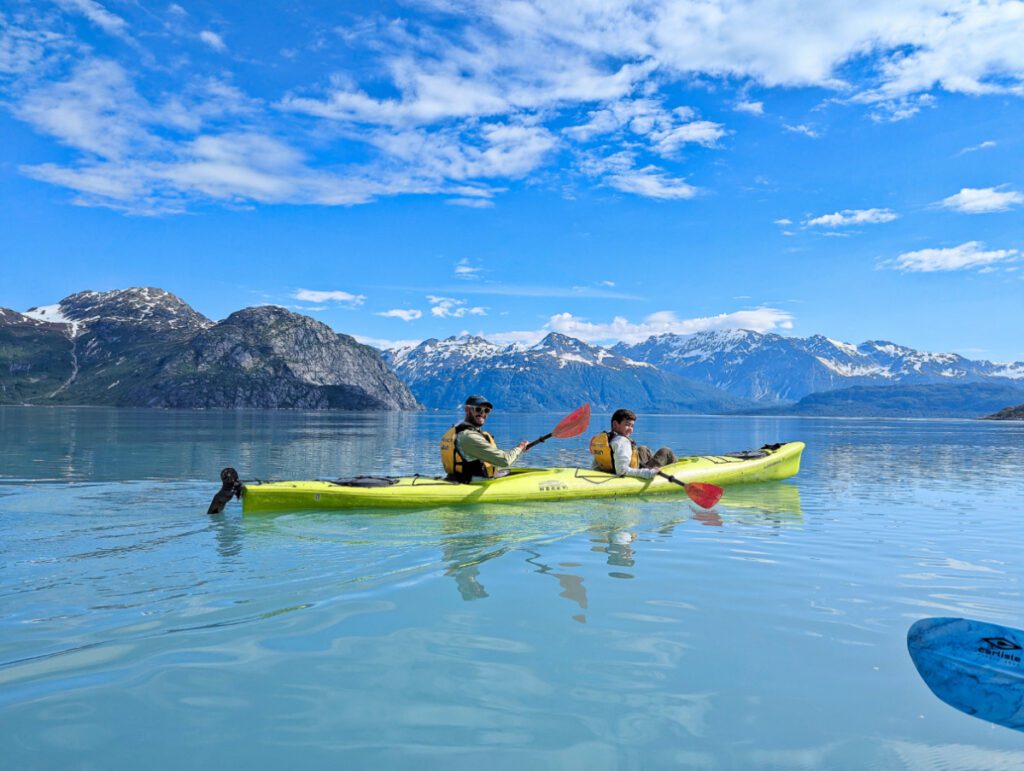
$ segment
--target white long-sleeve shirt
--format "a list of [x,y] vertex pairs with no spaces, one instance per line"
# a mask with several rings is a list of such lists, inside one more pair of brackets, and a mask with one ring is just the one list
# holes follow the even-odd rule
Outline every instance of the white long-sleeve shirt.
[[624,476],[630,476],[648,479],[654,478],[657,474],[656,470],[631,467],[630,463],[632,459],[632,444],[629,439],[619,434],[613,433],[610,443],[612,451],[614,466],[617,475]]

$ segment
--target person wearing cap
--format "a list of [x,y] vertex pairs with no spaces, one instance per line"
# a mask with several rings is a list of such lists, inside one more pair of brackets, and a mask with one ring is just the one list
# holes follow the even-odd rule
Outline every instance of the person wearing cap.
[[670,448],[662,447],[656,452],[652,452],[649,447],[638,445],[632,439],[636,417],[633,411],[626,409],[618,409],[613,414],[611,420],[611,431],[601,433],[593,437],[590,443],[590,450],[594,458],[595,468],[620,476],[631,476],[649,480],[654,478],[663,466],[676,462],[676,456]]
[[464,405],[465,414],[462,422],[451,427],[442,438],[440,445],[441,461],[450,481],[466,483],[479,479],[493,478],[509,472],[498,469],[509,469],[527,448],[528,442],[524,440],[508,452],[500,450],[491,434],[482,429],[493,407],[492,403],[483,396],[474,394],[466,398]]

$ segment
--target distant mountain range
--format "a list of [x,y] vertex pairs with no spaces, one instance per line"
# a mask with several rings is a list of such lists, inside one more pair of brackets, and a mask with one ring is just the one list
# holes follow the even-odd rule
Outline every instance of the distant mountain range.
[[723,389],[736,396],[762,402],[797,401],[812,393],[860,386],[1002,381],[1024,383],[1024,362],[1005,364],[970,360],[955,354],[922,352],[886,341],[869,341],[856,346],[817,335],[807,338],[792,338],[744,330],[699,332],[686,336],[668,334],[652,337],[640,344],[618,344],[611,351]]
[[247,308],[215,324],[172,294],[157,288],[135,288],[108,292],[82,292],[69,296],[55,305],[30,309],[24,314],[0,308],[0,403],[73,404],[191,408],[243,407],[370,410],[419,408],[415,399],[384,362],[379,352],[310,318],[273,306]]
[[980,416],[1024,399],[1024,363],[1006,364],[969,360],[954,354],[930,354],[879,340],[855,346],[819,336],[803,339],[739,330],[681,335],[660,335],[641,343],[604,348],[552,333],[534,347],[500,346],[478,337],[467,336],[428,340],[420,344],[385,352],[385,357],[422,403],[429,407],[450,408],[471,391],[483,391],[504,409],[558,409],[585,397],[598,409],[609,410],[622,405],[641,411],[829,415]]
[[554,332],[532,347],[495,345],[481,338],[470,336],[428,340],[416,346],[385,352],[385,357],[416,396],[426,407],[451,408],[461,404],[468,393],[481,392],[506,411],[563,410],[568,405],[589,402],[595,410],[610,410],[627,405],[634,410],[682,413],[718,413],[734,411],[752,404],[751,400],[740,398],[714,386],[701,383]]
[[585,401],[601,412],[625,405],[637,411],[671,413],[938,416],[982,416],[1024,401],[1024,362],[1003,364],[923,352],[881,340],[852,345],[820,336],[797,338],[739,330],[656,336],[640,343],[601,348],[554,332],[535,345],[497,345],[474,335],[431,340],[382,353],[313,319],[272,305],[241,310],[219,322],[211,321],[168,292],[152,287],[104,292],[79,292],[53,305],[20,312],[0,308],[0,404],[95,404],[166,407],[239,407],[386,410],[455,409],[469,393],[483,392],[505,411],[563,410]]

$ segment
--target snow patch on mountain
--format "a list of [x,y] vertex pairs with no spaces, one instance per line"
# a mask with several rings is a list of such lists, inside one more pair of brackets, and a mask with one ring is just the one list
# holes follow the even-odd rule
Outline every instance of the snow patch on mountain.
[[831,360],[818,356],[816,359],[823,365],[830,370],[844,377],[882,377],[890,379],[897,377],[886,368],[878,365],[869,365],[863,364],[859,365]]
[[1024,379],[1024,362],[1018,362],[1014,363],[996,363],[997,368],[991,374],[996,377],[1000,377],[1017,380],[1018,379]]

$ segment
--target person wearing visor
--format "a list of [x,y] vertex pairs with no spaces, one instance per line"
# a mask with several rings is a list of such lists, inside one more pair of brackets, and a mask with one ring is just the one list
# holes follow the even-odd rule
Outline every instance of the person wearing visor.
[[482,429],[493,407],[492,403],[480,395],[470,395],[464,402],[464,418],[460,423],[451,427],[442,438],[440,445],[441,460],[449,481],[465,483],[504,475],[527,448],[528,442],[523,441],[510,451],[499,450],[492,434]]

